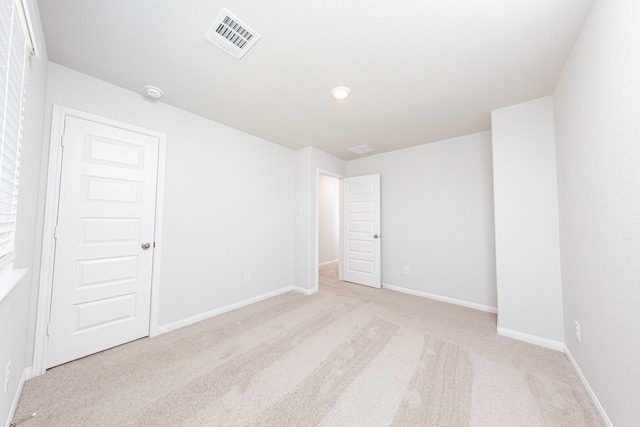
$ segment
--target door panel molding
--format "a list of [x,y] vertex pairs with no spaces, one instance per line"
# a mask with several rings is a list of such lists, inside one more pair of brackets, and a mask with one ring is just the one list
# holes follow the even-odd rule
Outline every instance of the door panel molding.
[[42,252],[40,266],[38,302],[36,316],[36,322],[32,377],[44,374],[46,369],[46,359],[48,347],[48,337],[47,333],[52,292],[55,245],[55,226],[57,222],[62,166],[62,141],[64,133],[64,125],[67,117],[72,117],[118,128],[157,138],[158,142],[158,163],[156,197],[155,224],[154,232],[156,244],[152,271],[150,319],[149,336],[154,336],[158,334],[158,312],[162,242],[162,231],[164,198],[166,155],[166,134],[69,108],[57,105],[53,105],[47,176],[46,193],[44,204],[44,218]]

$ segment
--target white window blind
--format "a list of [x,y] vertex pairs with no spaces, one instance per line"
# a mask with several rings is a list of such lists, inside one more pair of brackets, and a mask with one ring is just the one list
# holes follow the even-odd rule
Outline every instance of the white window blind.
[[24,34],[21,13],[22,6],[19,0],[0,0],[1,4],[0,17],[1,23],[0,64],[0,172],[0,265],[13,257],[14,240],[17,210],[21,139],[22,135],[25,92],[28,70],[28,51]]

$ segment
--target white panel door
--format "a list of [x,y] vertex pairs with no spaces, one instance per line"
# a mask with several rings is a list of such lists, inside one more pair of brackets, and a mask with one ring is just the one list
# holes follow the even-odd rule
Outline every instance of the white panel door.
[[343,213],[344,217],[343,250],[343,280],[377,288],[381,288],[380,249],[380,174],[375,174],[343,179]]
[[66,116],[63,142],[63,157],[59,199],[51,309],[48,332],[47,368],[149,335],[149,326],[158,153],[158,138],[78,118]]

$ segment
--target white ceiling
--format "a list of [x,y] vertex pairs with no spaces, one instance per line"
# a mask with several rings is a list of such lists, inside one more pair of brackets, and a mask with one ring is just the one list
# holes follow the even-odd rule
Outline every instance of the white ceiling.
[[[551,94],[593,0],[296,0],[135,0],[39,0],[50,60],[141,94],[148,83],[164,89],[162,101],[296,150],[310,145],[347,160],[357,157],[346,149],[363,143],[374,147],[375,154],[489,129],[491,110]],[[263,37],[242,59],[237,60],[203,38],[222,6],[228,9]],[[341,102],[330,97],[331,88],[344,84],[352,89],[351,97]]]

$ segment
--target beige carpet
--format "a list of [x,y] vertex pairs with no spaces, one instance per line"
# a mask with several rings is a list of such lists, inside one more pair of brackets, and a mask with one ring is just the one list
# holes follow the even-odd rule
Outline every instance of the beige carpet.
[[36,411],[39,415],[22,426],[460,426],[581,426],[602,425],[598,415],[571,366],[563,354],[495,335],[496,319],[495,315],[384,290],[379,290],[337,281],[335,267],[321,270],[321,292],[310,297],[291,292],[152,339],[143,339],[54,368],[44,375],[26,382],[14,420]]

